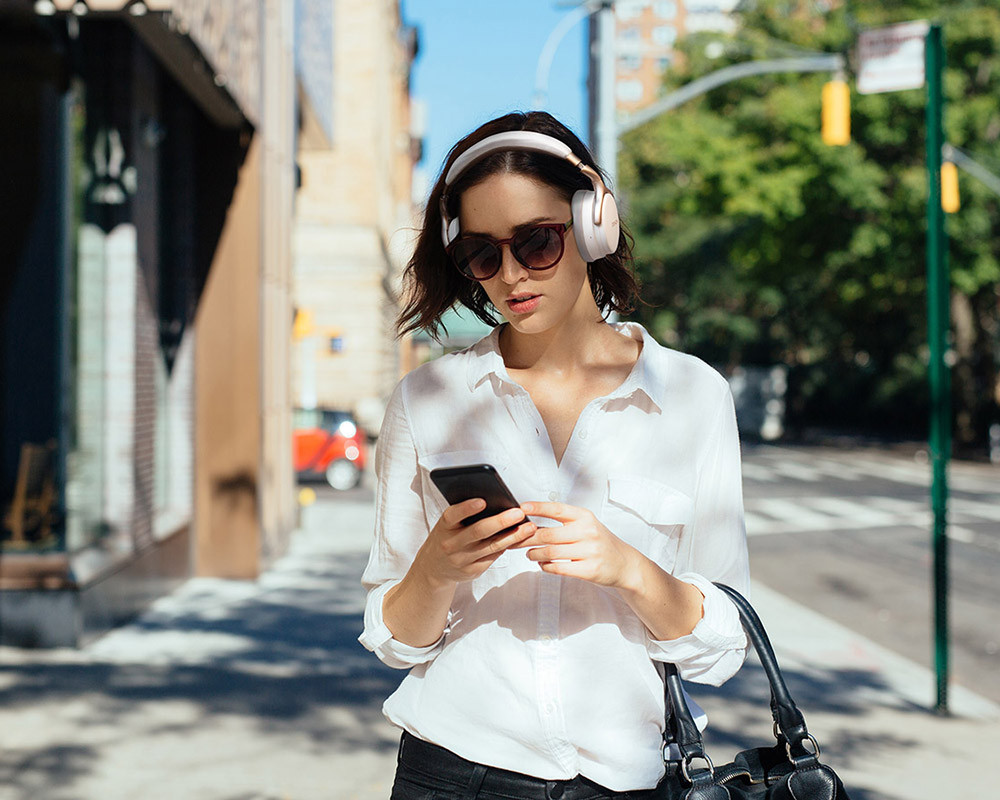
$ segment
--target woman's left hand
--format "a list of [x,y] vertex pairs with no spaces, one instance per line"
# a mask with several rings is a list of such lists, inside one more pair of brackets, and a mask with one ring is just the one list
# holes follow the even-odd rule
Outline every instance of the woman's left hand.
[[622,588],[634,584],[638,559],[644,558],[638,551],[618,538],[589,510],[567,504],[551,502],[522,503],[521,508],[526,515],[549,518],[563,524],[558,526],[539,528],[533,535],[515,546],[519,548],[530,548],[526,554],[529,559],[538,562],[541,569],[548,573],[578,578],[608,587]]

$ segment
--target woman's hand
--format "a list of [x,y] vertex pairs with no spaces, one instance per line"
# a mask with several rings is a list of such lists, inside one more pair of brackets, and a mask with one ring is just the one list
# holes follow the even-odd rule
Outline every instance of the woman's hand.
[[536,531],[536,525],[528,520],[521,508],[510,509],[467,526],[461,525],[463,520],[483,510],[487,506],[484,500],[476,498],[448,507],[430,532],[427,539],[419,550],[414,563],[429,582],[441,586],[472,580],[485,572],[505,550],[525,540]]
[[561,526],[538,528],[535,533],[515,546],[529,549],[526,557],[537,562],[544,572],[581,579],[616,589],[657,640],[674,639],[691,633],[703,614],[703,595],[696,587],[673,577],[635,548],[622,541],[603,525],[590,510],[560,503],[535,502],[522,504],[521,509],[529,515],[549,518],[561,522]]
[[587,509],[561,503],[537,502],[521,504],[521,508],[525,514],[553,519],[560,522],[560,526],[538,528],[535,533],[515,547],[528,548],[527,557],[537,562],[542,570],[549,573],[578,578],[609,587],[625,589],[636,585],[640,559],[644,558],[640,552],[617,537]]

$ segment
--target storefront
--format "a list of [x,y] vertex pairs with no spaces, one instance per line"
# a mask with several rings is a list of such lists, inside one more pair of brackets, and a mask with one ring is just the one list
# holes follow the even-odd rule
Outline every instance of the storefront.
[[[71,645],[130,616],[192,573],[251,578],[284,549],[294,519],[287,384],[291,305],[287,290],[294,165],[292,23],[275,0],[226,3],[44,2],[0,0],[0,157],[6,179],[0,183],[0,495],[4,513],[0,555],[0,642],[22,645]],[[265,57],[274,72],[262,80]]]

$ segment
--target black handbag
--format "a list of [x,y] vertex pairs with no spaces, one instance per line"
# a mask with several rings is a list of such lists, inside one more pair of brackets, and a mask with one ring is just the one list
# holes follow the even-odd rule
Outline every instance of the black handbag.
[[[739,592],[721,583],[716,583],[734,602],[738,609],[743,626],[758,655],[770,685],[775,742],[773,746],[750,749],[739,752],[731,763],[715,767],[705,752],[703,740],[683,697],[682,684],[675,665],[667,663],[665,685],[667,712],[664,751],[666,774],[657,788],[657,800],[849,800],[842,782],[832,769],[819,761],[819,746],[815,738],[808,732],[804,718],[789,694],[765,630],[753,607]],[[671,743],[681,755],[676,761],[668,757]]]

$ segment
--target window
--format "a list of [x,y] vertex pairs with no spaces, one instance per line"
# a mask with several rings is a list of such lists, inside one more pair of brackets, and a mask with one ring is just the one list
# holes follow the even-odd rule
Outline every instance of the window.
[[642,99],[643,91],[643,85],[641,81],[635,80],[628,80],[617,82],[616,92],[618,100],[625,102],[637,102]]
[[652,39],[656,44],[664,46],[672,46],[675,42],[677,38],[677,29],[671,25],[660,25],[652,29]]
[[622,71],[635,71],[640,68],[642,59],[637,55],[628,55],[619,59],[619,69]]
[[620,0],[616,6],[616,15],[619,20],[627,20],[634,19],[640,16],[647,3],[643,0]]
[[668,1],[655,2],[654,10],[657,17],[667,20],[676,18],[677,10],[677,6],[676,2]]

